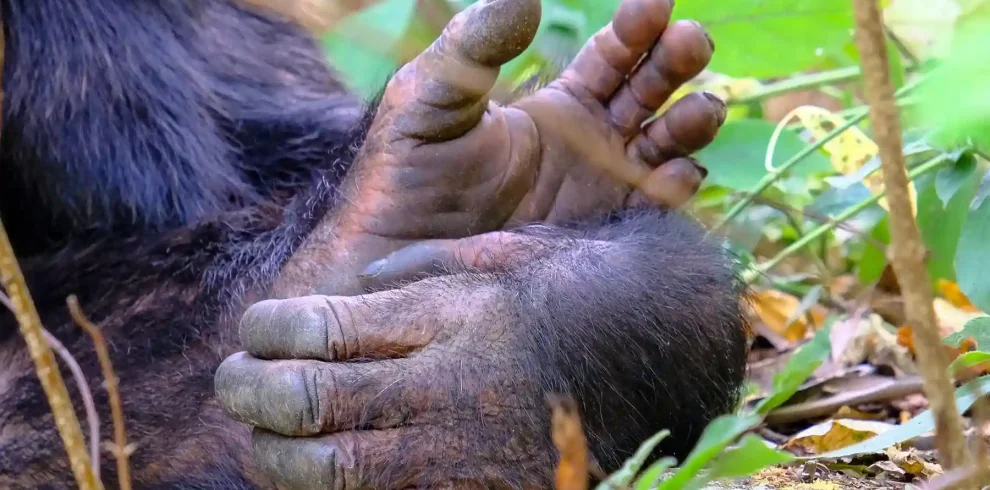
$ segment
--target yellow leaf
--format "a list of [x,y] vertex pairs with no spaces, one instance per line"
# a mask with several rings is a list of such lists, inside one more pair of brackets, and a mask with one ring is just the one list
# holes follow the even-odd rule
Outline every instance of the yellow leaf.
[[790,449],[799,449],[808,454],[819,454],[843,448],[870,438],[889,429],[893,425],[880,422],[849,419],[838,419],[824,422],[808,428],[792,437],[783,447]]
[[[833,167],[842,175],[850,175],[855,173],[878,154],[878,146],[858,127],[854,126],[847,129],[823,146],[824,151],[829,154]],[[846,119],[821,107],[803,106],[795,109],[792,113],[815,140],[823,139],[831,132],[847,123]],[[878,169],[861,181],[872,193],[877,194],[883,190],[882,172]],[[913,210],[916,214],[916,195],[913,183],[909,183]],[[886,199],[881,199],[878,204],[886,209]],[[786,124],[789,117],[780,123]]]
[[808,325],[807,314],[796,314],[800,306],[800,299],[776,290],[764,290],[753,296],[752,304],[753,308],[760,319],[770,330],[791,342],[797,342],[805,337],[810,328],[815,330],[824,323],[825,315],[825,309],[816,304],[810,311],[814,325]]

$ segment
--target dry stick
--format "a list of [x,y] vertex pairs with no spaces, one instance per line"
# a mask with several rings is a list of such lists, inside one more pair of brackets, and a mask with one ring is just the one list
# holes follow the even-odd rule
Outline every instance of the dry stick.
[[966,464],[967,454],[961,419],[957,412],[952,383],[946,368],[948,364],[941,346],[933,305],[934,297],[924,263],[924,246],[912,211],[899,117],[891,81],[881,14],[875,0],[853,0],[856,20],[856,44],[860,54],[875,140],[878,145],[889,209],[892,244],[892,265],[901,285],[908,323],[913,326],[919,341],[916,345],[924,386],[936,423],[936,444],[942,465],[948,470]]
[[67,303],[71,314],[76,323],[92,338],[105,381],[105,387],[108,394],[114,431],[115,447],[113,452],[116,459],[119,485],[120,490],[131,490],[131,481],[128,460],[131,449],[127,442],[122,405],[118,389],[118,379],[113,368],[106,342],[101,330],[86,318],[75,295],[67,297]]
[[69,351],[54,335],[43,329],[42,332],[50,346],[69,368],[82,398],[87,419],[91,464],[95,478],[100,480],[100,435],[99,420],[93,397],[81,368]]
[[25,340],[39,378],[53,414],[58,431],[68,455],[71,469],[77,483],[82,490],[92,490],[103,489],[102,485],[96,478],[91,466],[80,424],[73,409],[69,396],[52,351],[44,337],[40,318],[31,297],[4,227],[0,220],[0,279],[11,301],[20,331]]
[[[100,479],[100,447],[99,418],[95,407],[95,403],[84,374],[78,363],[65,346],[53,335],[43,328],[42,333],[50,346],[69,368],[82,398],[86,414],[89,434],[91,465],[96,479]],[[0,303],[13,313],[14,311],[12,303],[3,290],[0,290]]]

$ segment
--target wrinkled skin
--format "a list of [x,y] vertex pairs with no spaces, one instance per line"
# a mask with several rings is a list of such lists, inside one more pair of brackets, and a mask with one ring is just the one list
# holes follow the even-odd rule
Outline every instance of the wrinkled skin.
[[[327,226],[333,236],[316,232],[283,272],[281,298],[251,306],[240,322],[244,351],[226,359],[215,374],[216,397],[233,417],[252,426],[254,455],[259,468],[283,488],[550,488],[553,462],[544,396],[557,391],[574,394],[585,416],[593,451],[606,469],[614,469],[642,439],[667,426],[675,432],[666,450],[683,456],[707,421],[731,409],[742,374],[745,346],[730,263],[698,228],[669,211],[642,210],[647,201],[667,207],[680,205],[696,191],[706,172],[688,156],[712,140],[726,113],[722,102],[701,93],[682,98],[661,119],[640,127],[679,85],[703,70],[714,47],[701,27],[691,22],[670,23],[669,0],[624,0],[610,25],[596,35],[555,82],[504,108],[486,100],[501,65],[520,53],[532,40],[540,16],[538,0],[498,0],[479,4],[456,16],[439,40],[390,80],[371,129],[343,188],[345,200]],[[640,208],[600,219],[625,207]],[[550,225],[515,228],[535,221]]]
[[[521,53],[532,40],[540,19],[540,2],[508,0],[481,3],[454,17],[439,40],[395,75],[388,84],[350,182],[344,184],[348,197],[338,212],[330,236],[318,241],[312,257],[302,262],[332,263],[333,277],[318,278],[320,292],[340,294],[360,292],[351,276],[341,268],[359,269],[403,244],[426,238],[458,238],[539,220],[557,224],[589,217],[629,204],[648,202],[675,207],[685,202],[698,188],[706,171],[687,156],[711,142],[725,117],[725,104],[710,94],[693,94],[679,101],[659,120],[640,128],[680,84],[700,73],[711,58],[714,45],[700,25],[689,21],[670,22],[671,4],[666,0],[624,2],[618,9],[614,22],[593,37],[557,79],[535,93],[504,107],[487,100],[501,65]],[[287,275],[297,286],[303,282],[289,265]],[[306,288],[291,291],[306,294]]]

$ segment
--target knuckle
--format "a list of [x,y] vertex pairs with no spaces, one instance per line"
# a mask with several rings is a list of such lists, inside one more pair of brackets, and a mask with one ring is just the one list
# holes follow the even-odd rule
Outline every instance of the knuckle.
[[357,345],[359,336],[357,334],[351,309],[348,302],[333,298],[326,298],[323,313],[324,329],[326,333],[325,342],[328,361],[339,361],[348,359],[351,355],[360,351],[361,346]]
[[312,366],[301,366],[295,369],[286,369],[278,375],[269,392],[270,408],[274,410],[284,407],[285,412],[275,414],[277,428],[272,428],[278,432],[293,436],[309,436],[321,433],[327,424],[325,418],[327,413],[325,409],[327,404],[323,402],[323,393],[334,390],[332,384],[328,385],[318,369]]

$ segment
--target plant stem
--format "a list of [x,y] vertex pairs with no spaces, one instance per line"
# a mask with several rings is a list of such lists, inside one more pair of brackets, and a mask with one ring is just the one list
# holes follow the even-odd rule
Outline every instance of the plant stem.
[[913,214],[906,163],[903,151],[902,131],[895,99],[894,88],[889,76],[889,62],[881,12],[875,0],[853,0],[856,20],[856,44],[859,51],[864,74],[866,98],[869,104],[874,137],[878,146],[888,206],[892,248],[891,263],[901,288],[907,321],[913,328],[920,370],[923,375],[924,389],[936,422],[936,445],[942,465],[946,470],[967,465],[969,459],[960,416],[957,411],[951,379],[946,369],[948,364],[937,325],[933,304],[934,296],[924,260],[925,247]]
[[[773,172],[766,174],[741,201],[735,204],[721,221],[712,228],[711,233],[717,232],[729,222],[735,218],[761,194],[790,169],[848,129],[864,120],[869,114],[866,108],[861,109],[843,125],[837,128],[821,139],[807,146],[779,167]],[[922,78],[906,84],[897,92],[896,96],[902,96],[908,94],[926,80]]]
[[858,79],[861,74],[860,68],[856,66],[827,71],[796,76],[764,86],[761,90],[737,99],[730,99],[727,104],[734,105],[741,105],[755,103],[771,97],[798,90],[814,88],[821,86],[845,82]]
[[114,453],[117,463],[119,490],[131,490],[131,480],[128,460],[132,447],[127,444],[123,411],[118,387],[120,382],[113,368],[106,340],[101,331],[97,326],[87,319],[74,295],[67,298],[67,303],[70,313],[77,325],[89,335],[93,341],[104,379],[104,384],[108,394],[114,433]]
[[[818,227],[801,237],[769,260],[757,267],[756,272],[747,282],[751,282],[772,269],[785,259],[803,248],[826,233],[833,230],[842,222],[854,216],[868,207],[876,203],[886,195],[886,189],[853,206],[836,216],[833,220]],[[915,167],[909,174],[909,178],[913,180],[952,163],[952,159],[947,159],[944,155],[940,155]]]

